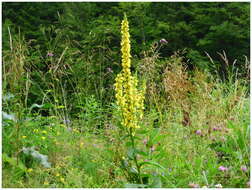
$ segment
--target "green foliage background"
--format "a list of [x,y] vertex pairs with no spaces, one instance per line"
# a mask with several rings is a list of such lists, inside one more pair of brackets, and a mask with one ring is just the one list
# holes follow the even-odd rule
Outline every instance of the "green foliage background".
[[[185,58],[189,69],[198,68],[218,73],[223,79],[227,78],[227,67],[221,61],[217,52],[225,51],[230,63],[237,59],[236,66],[239,70],[238,72],[244,77],[245,68],[244,61],[246,55],[249,59],[249,3],[173,3],[169,2],[161,3],[148,2],[136,3],[116,2],[110,3],[68,2],[60,3],[38,2],[34,3],[4,2],[3,7],[3,44],[4,58],[10,48],[8,27],[12,36],[24,36],[23,40],[27,42],[27,57],[25,61],[31,70],[35,70],[31,75],[32,80],[37,81],[43,90],[43,86],[37,74],[37,70],[45,74],[49,69],[48,65],[50,61],[47,57],[47,52],[52,52],[56,61],[67,46],[63,62],[70,66],[74,74],[65,74],[62,79],[68,87],[68,91],[73,91],[77,85],[80,89],[83,87],[93,94],[102,102],[106,100],[111,100],[112,95],[108,91],[112,86],[115,75],[107,75],[107,69],[111,68],[114,73],[118,73],[120,69],[120,58],[118,54],[120,47],[120,22],[125,11],[127,13],[130,24],[133,61],[133,70],[137,68],[137,61],[143,58],[143,53],[154,43],[163,38],[168,40],[169,44],[160,49],[161,57],[165,58],[172,55],[174,51],[186,49]],[[34,84],[30,93],[30,105],[34,102],[41,102],[41,98],[37,94]],[[215,61],[213,66],[206,56],[206,51]],[[68,79],[75,80],[74,84],[68,84]],[[94,81],[90,85],[87,81]]]
[[[233,3],[157,2],[115,2],[111,3],[85,2],[5,2],[2,3],[3,15],[2,35],[3,39],[2,59],[3,67],[3,187],[139,187],[131,160],[136,154],[142,162],[145,185],[147,179],[149,187],[192,187],[196,185],[211,187],[221,184],[225,187],[249,187],[250,170],[249,157],[250,153],[249,122],[249,43],[250,3]],[[120,27],[124,12],[127,14],[131,37],[132,71],[140,83],[146,83],[144,118],[141,122],[141,127],[136,133],[138,149],[126,149],[130,144],[126,141],[121,129],[120,116],[115,100],[114,78],[121,70],[120,42],[121,38]],[[52,164],[52,168],[44,168],[36,161],[22,153],[22,148],[34,146],[41,153],[47,155]],[[224,172],[220,171],[221,166],[227,167],[228,171]],[[161,44],[160,39],[166,39],[169,43]]]

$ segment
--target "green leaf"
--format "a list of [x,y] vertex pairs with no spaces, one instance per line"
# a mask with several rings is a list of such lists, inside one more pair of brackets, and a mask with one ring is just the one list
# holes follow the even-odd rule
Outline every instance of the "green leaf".
[[144,134],[148,133],[148,130],[145,130],[143,129],[136,132],[139,134]]
[[140,164],[138,165],[142,166],[146,164],[155,166],[164,170],[166,169],[161,165],[155,162],[151,161],[143,161],[145,162],[140,162]]
[[125,184],[124,187],[127,188],[142,188],[147,187],[147,185],[141,184]]
[[159,132],[161,130],[159,128],[155,128],[155,130],[154,128],[150,136],[150,140],[154,139]]
[[136,153],[144,156],[148,156],[148,153],[138,149],[136,149]]
[[132,142],[129,141],[124,144],[128,147],[132,147]]
[[132,160],[134,159],[135,153],[135,149],[134,148],[130,148],[127,153],[128,158]]

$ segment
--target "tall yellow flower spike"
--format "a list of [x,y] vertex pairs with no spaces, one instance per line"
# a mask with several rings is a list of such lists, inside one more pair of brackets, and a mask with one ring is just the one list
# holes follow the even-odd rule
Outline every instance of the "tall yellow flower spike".
[[117,76],[115,80],[116,81],[115,86],[117,104],[122,114],[122,125],[128,129],[132,129],[139,128],[139,120],[143,117],[144,103],[144,98],[145,86],[143,86],[143,90],[137,90],[138,81],[135,77],[131,75],[130,66],[131,68],[130,40],[129,27],[126,15],[125,15],[123,20],[121,24],[121,33],[122,37],[121,41],[122,63],[122,70]]

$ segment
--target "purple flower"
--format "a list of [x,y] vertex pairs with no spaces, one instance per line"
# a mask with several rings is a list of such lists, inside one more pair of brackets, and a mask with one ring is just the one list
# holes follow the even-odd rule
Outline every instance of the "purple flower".
[[214,126],[213,131],[218,131],[218,129],[219,128],[215,127]]
[[163,40],[162,38],[159,42],[162,44],[167,44],[169,42],[167,40],[163,38]]
[[47,56],[50,57],[54,56],[54,54],[50,52],[49,53],[48,51]]
[[198,135],[201,135],[201,133],[202,135],[201,130],[196,130],[196,132],[194,132]]
[[228,170],[229,169],[223,166],[220,166],[218,169],[218,170],[223,172]]
[[241,170],[244,172],[248,171],[247,170],[247,167],[245,166],[241,166]]

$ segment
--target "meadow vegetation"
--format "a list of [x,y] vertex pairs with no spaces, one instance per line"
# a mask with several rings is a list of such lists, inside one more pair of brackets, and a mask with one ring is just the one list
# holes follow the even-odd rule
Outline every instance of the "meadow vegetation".
[[[225,51],[216,52],[219,62],[207,53],[201,56],[194,50],[188,55],[188,49],[180,48],[168,55],[161,54],[169,46],[173,46],[168,39],[160,38],[147,43],[145,49],[134,50],[134,28],[131,24],[131,16],[143,7],[147,9],[151,4],[133,4],[121,3],[117,11],[133,6],[135,12],[127,12],[128,18],[122,14],[116,30],[107,31],[105,26],[111,24],[108,18],[107,23],[100,24],[100,28],[96,28],[98,32],[86,37],[86,42],[78,41],[77,34],[65,33],[64,28],[45,28],[41,31],[43,39],[28,38],[27,34],[13,29],[13,24],[8,25],[9,21],[4,22],[3,35],[8,37],[3,47],[2,130],[2,187],[35,188],[39,187],[48,188],[102,188],[138,187],[161,188],[188,188],[207,187],[211,188],[230,187],[250,187],[250,140],[249,59],[245,53],[236,59],[229,59]],[[117,43],[117,48],[104,45],[111,39],[121,37],[121,44]],[[72,11],[67,10],[67,19],[58,13],[59,22],[73,21],[69,15]],[[87,3],[85,7],[92,6],[100,4]],[[77,5],[73,4],[68,9],[75,9]],[[94,36],[103,32],[104,36]],[[188,59],[194,51],[193,59]],[[194,62],[199,58],[198,66]],[[139,52],[140,57],[133,54]],[[153,9],[159,4],[153,4]],[[230,3],[230,7],[237,5]],[[67,32],[72,31],[66,27]],[[95,46],[89,45],[95,42]],[[161,2],[160,7],[164,6]]]

